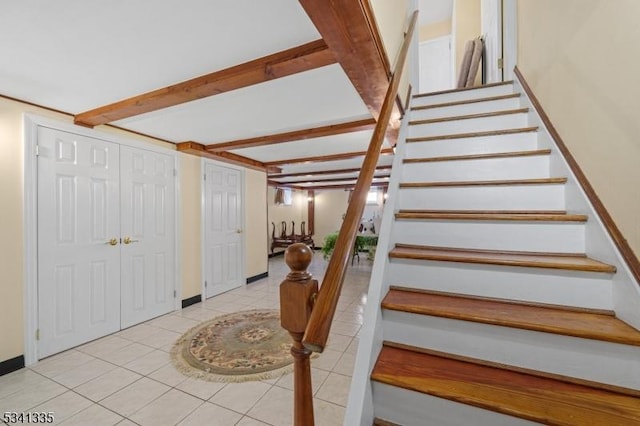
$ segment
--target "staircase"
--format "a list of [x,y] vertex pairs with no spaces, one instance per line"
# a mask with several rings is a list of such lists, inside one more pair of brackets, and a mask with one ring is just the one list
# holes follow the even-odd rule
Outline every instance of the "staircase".
[[623,260],[518,80],[507,83],[415,96],[400,135],[375,262],[345,425],[504,425],[537,424],[568,425],[640,425],[640,287]]

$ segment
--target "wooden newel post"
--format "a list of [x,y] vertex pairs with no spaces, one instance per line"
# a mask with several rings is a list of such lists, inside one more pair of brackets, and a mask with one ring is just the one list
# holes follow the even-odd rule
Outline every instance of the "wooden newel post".
[[294,359],[294,426],[314,426],[314,421],[311,380],[310,359],[311,351],[302,346],[302,339],[312,310],[314,298],[318,290],[318,283],[307,270],[313,256],[311,249],[303,243],[296,243],[289,246],[285,252],[285,261],[291,270],[280,286],[281,326],[290,333],[294,341],[291,349],[291,353]]

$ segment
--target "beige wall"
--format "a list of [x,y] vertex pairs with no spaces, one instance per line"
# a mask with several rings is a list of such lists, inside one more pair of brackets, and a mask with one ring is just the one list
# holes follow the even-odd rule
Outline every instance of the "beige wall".
[[181,171],[180,206],[182,219],[180,240],[182,253],[181,271],[182,281],[182,299],[186,299],[201,293],[203,279],[202,274],[201,247],[202,242],[201,221],[201,181],[201,158],[186,154],[179,154]]
[[[464,56],[464,48],[467,41],[481,36],[481,0],[458,0],[454,3],[455,35],[456,79]],[[481,67],[476,76],[475,85],[481,84]]]
[[320,247],[322,246],[326,235],[339,230],[342,223],[342,216],[346,213],[348,200],[348,192],[343,190],[326,190],[322,191],[316,191],[315,196],[315,230],[314,239],[316,246]]
[[[0,362],[23,354],[23,269],[24,265],[23,252],[23,211],[22,207],[23,197],[22,187],[23,175],[22,122],[22,113],[26,110],[19,104],[0,98],[0,194],[3,206],[0,210],[0,236],[4,242],[12,242],[0,245],[0,322]],[[26,108],[32,111],[36,108]]]
[[[391,64],[391,70],[393,71],[400,49],[404,40],[404,32],[407,28],[409,11],[409,0],[370,0],[386,53]],[[399,86],[398,92],[403,106],[406,102],[406,96],[408,92],[410,71],[409,68],[410,60],[408,57]]]
[[640,40],[640,27],[637,21],[640,14],[640,3],[636,0],[619,0],[615,2],[600,0],[518,0],[518,66],[555,126],[636,254],[640,254],[640,198],[638,190],[640,179],[640,127],[639,112],[640,87],[637,82],[640,71],[640,57],[636,54]]
[[425,41],[440,37],[446,36],[451,34],[452,30],[452,23],[451,19],[447,19],[439,22],[434,23],[420,27],[419,32],[419,41]]
[[247,278],[262,274],[268,272],[267,225],[267,182],[266,173],[258,171],[247,169],[245,175],[245,264]]
[[393,69],[397,55],[401,47],[404,37],[404,31],[406,28],[409,4],[409,0],[369,0],[374,13],[383,43]]

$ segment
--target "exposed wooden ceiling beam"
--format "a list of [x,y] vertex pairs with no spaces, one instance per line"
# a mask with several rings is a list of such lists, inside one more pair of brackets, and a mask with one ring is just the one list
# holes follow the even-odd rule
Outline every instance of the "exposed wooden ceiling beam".
[[[312,186],[301,186],[301,189],[316,190],[326,190],[343,189],[347,190],[348,189],[354,189],[355,183],[353,184],[344,184],[334,185]],[[381,187],[383,188],[388,187],[389,183],[387,182],[374,182],[370,184],[371,188],[377,187]]]
[[76,115],[74,122],[80,125],[91,127],[149,112],[256,84],[335,63],[336,59],[324,41],[320,39],[309,43],[202,76],[88,111]]
[[219,152],[238,149],[262,146],[307,139],[333,135],[360,131],[373,129],[376,122],[372,117],[365,119],[342,123],[281,133],[215,144],[207,145],[206,149],[211,152]]
[[[279,182],[281,184],[299,184],[312,183],[314,184],[319,183],[332,182],[351,181],[355,181],[357,178],[357,176],[353,177],[330,178],[326,179],[303,179],[283,182]],[[387,178],[391,176],[388,174],[381,175],[374,176],[374,179]],[[278,182],[272,179],[270,180]]]
[[199,143],[190,141],[191,142],[184,142],[176,144],[176,147],[178,151],[212,159],[261,171],[267,171],[267,167],[264,163],[235,154],[226,152],[220,153],[212,153],[205,150],[205,146]]
[[389,84],[389,76],[385,64],[375,40],[366,11],[369,7],[363,7],[360,0],[335,0],[328,2],[324,0],[298,0],[331,50],[374,117],[377,119]]
[[301,190],[305,190],[307,189],[297,185],[285,183],[280,183],[275,181],[269,180],[267,180],[267,185],[273,187],[283,187]]
[[[308,172],[302,172],[282,174],[269,174],[269,178],[274,179],[293,177],[306,176],[311,177],[319,175],[327,175],[345,173],[352,173],[359,172],[362,168],[351,168],[347,169],[338,169],[318,171]],[[378,171],[390,169],[393,167],[390,165],[383,165],[376,168]]]
[[[300,158],[296,158],[274,161],[269,162],[265,162],[264,165],[269,166],[277,166],[289,164],[319,162],[334,161],[355,158],[366,155],[366,151],[362,151],[358,152],[352,152],[336,154],[332,154],[323,156],[316,156]],[[393,154],[393,148],[387,148],[380,151],[381,155]]]
[[[390,62],[384,48],[374,16],[368,0],[333,0],[329,3],[325,0],[298,0],[333,53],[374,118],[378,118],[389,83],[390,72]],[[392,115],[391,124],[387,133],[387,137],[393,147],[397,143],[399,120],[401,114],[396,106]]]

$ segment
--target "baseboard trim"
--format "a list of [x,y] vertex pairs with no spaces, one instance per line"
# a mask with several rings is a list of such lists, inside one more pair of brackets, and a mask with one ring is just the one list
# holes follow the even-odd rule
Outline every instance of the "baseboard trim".
[[2,376],[10,373],[16,371],[25,367],[25,360],[23,355],[0,362],[0,376]]
[[637,282],[640,283],[640,261],[598,196],[595,190],[578,164],[544,110],[518,67],[515,67],[514,71],[524,90],[541,119],[570,167],[604,225]]
[[265,272],[251,277],[249,277],[246,279],[246,283],[249,284],[254,282],[268,277],[269,276],[268,272]]
[[202,296],[199,294],[196,295],[186,299],[182,300],[182,307],[183,309],[194,304],[198,303],[202,301]]

